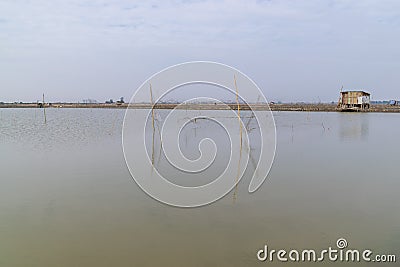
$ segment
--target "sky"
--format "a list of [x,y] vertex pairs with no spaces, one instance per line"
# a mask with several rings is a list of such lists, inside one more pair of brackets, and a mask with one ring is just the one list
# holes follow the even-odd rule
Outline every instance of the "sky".
[[94,99],[100,102],[121,97],[130,98],[138,87],[153,74],[169,66],[188,61],[201,60],[214,61],[230,65],[240,70],[256,82],[269,101],[298,102],[320,102],[337,101],[340,88],[370,91],[372,100],[400,99],[400,1],[394,0],[325,0],[216,1],[184,0],[180,1],[76,0],[67,1],[51,0],[0,0],[0,102],[37,102],[45,92],[47,101],[77,102],[86,99]]

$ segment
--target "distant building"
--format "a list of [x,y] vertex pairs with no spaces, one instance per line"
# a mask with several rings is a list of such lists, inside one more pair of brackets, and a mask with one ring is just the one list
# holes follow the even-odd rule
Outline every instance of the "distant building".
[[116,101],[117,106],[118,105],[123,105],[121,104],[126,103],[124,101],[124,97],[121,97],[120,100]]
[[370,107],[370,93],[369,93],[362,91],[344,91],[340,93],[340,97],[339,101],[338,106],[342,111],[360,111],[371,108]]

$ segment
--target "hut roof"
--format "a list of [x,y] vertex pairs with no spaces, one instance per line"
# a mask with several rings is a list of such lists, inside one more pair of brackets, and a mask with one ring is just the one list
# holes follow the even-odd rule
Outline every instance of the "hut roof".
[[342,93],[357,92],[363,93],[364,94],[369,95],[371,94],[365,91],[359,90],[347,90],[345,91],[340,92]]

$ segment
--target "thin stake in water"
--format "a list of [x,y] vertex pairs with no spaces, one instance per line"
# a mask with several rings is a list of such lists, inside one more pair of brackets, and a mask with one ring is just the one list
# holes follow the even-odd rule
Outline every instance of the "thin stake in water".
[[240,172],[240,167],[242,155],[242,126],[240,114],[240,109],[239,96],[236,78],[235,74],[234,76],[234,83],[236,91],[236,98],[238,113],[238,118],[239,124],[240,130],[239,128],[240,134],[240,152],[239,157],[237,174],[235,182],[235,189],[233,197],[233,199],[234,203],[237,198],[238,184],[238,183]]
[[154,112],[153,99],[152,86],[150,82],[150,97],[152,113],[152,131],[153,129],[152,136],[152,165],[154,168],[154,149],[155,135],[155,131],[154,116]]
[[43,106],[44,118],[44,122],[46,125],[47,121],[46,115],[45,104],[45,97],[43,92],[43,98],[42,102]]

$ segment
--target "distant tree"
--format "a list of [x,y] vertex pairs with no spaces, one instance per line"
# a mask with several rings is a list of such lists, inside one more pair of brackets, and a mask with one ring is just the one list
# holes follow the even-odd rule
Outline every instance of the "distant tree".
[[90,104],[97,103],[97,100],[91,99],[84,99],[83,102],[85,104]]

